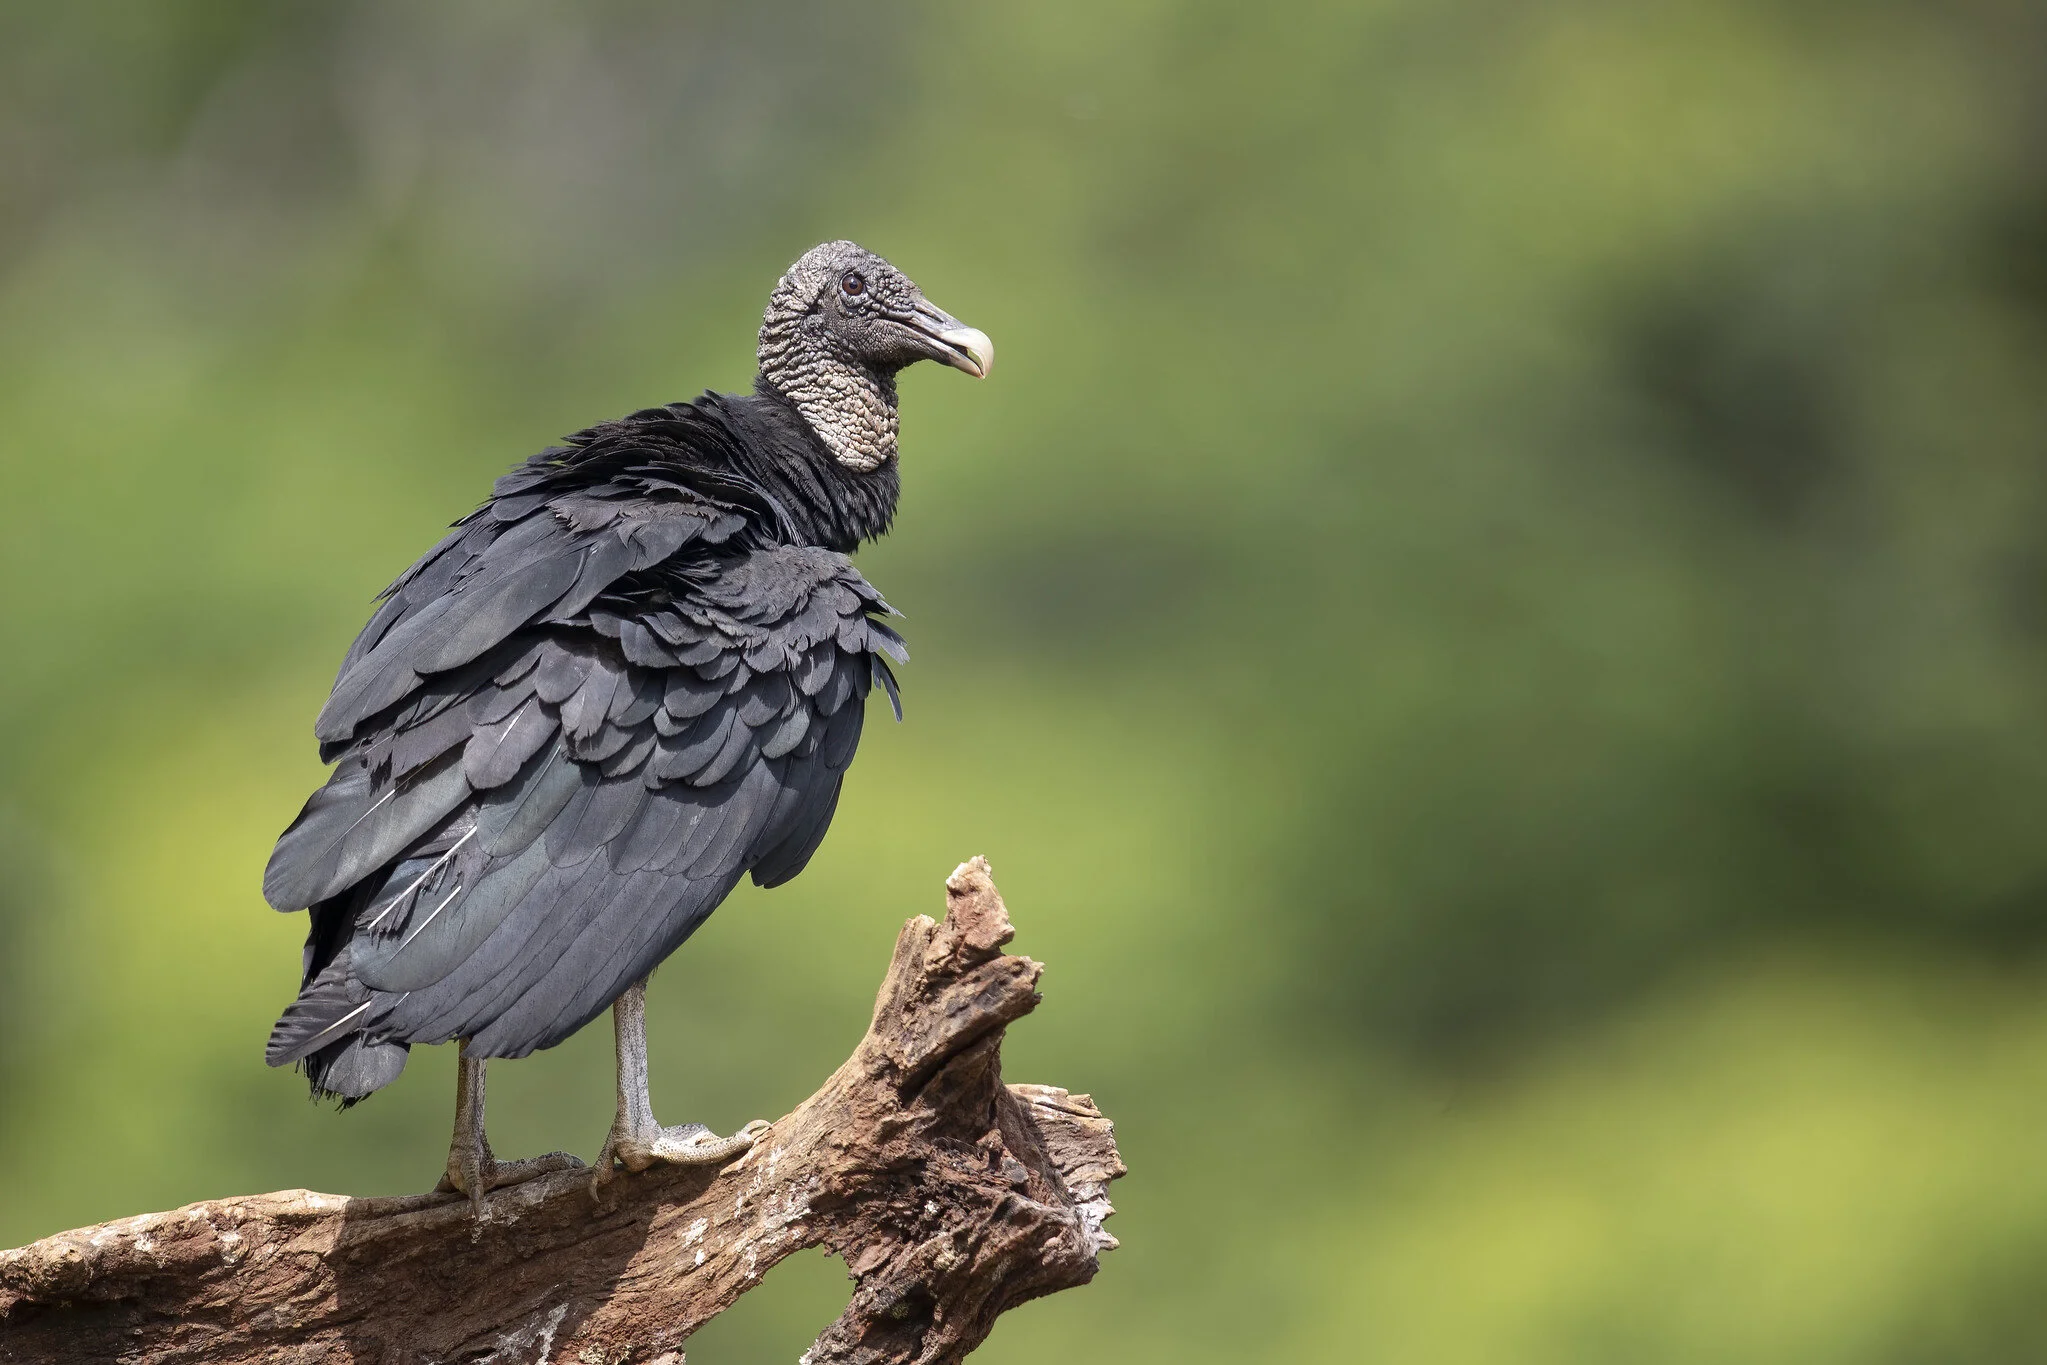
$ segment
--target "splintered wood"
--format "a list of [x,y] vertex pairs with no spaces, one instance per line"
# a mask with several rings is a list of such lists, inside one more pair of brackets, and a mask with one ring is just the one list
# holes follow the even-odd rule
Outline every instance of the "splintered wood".
[[977,857],[952,874],[943,923],[918,915],[900,933],[869,1030],[851,1057],[815,1093],[724,1169],[665,1167],[620,1176],[595,1193],[588,1171],[561,1172],[489,1195],[479,1221],[461,1195],[352,1199],[298,1190],[212,1201],[65,1233],[0,1255],[0,1362],[421,1362],[680,1362],[684,1341],[791,1253],[819,1245],[843,1259],[856,1283],[849,1305],[803,1358],[811,1365],[957,1362],[987,1337],[1000,1313],[1032,1298],[1089,1282],[1109,1237],[1107,1183],[1124,1173],[1110,1125],[1086,1095],[1000,1081],[999,1051],[1006,1026],[1036,1007],[1039,964],[1000,951],[1014,934],[985,862]]

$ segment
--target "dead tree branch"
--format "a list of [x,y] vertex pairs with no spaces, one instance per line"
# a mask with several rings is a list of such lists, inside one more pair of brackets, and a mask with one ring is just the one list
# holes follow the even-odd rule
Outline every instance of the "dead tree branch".
[[0,1256],[0,1362],[572,1362],[576,1365],[680,1364],[682,1343],[792,1252],[819,1245],[844,1259],[857,1285],[848,1307],[804,1358],[812,1365],[958,1362],[988,1335],[999,1313],[1029,1299],[1088,1282],[1114,1239],[1103,1232],[1107,1183],[1123,1173],[1110,1124],[1087,1097],[1044,1086],[1003,1086],[998,1067],[1004,1028],[1037,1005],[1038,963],[999,951],[1014,933],[984,861],[975,858],[952,874],[944,923],[916,916],[901,931],[869,1031],[847,1063],[744,1155],[722,1169],[666,1167],[620,1176],[596,1196],[588,1172],[563,1172],[489,1195],[480,1222],[460,1195],[352,1199],[297,1190],[218,1200],[64,1233]]

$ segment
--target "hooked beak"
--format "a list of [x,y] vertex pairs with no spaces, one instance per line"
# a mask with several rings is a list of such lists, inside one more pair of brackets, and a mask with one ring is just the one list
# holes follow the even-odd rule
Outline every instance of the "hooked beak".
[[977,378],[985,378],[993,366],[993,345],[989,337],[977,329],[966,326],[928,303],[920,303],[908,324],[933,345],[932,356]]

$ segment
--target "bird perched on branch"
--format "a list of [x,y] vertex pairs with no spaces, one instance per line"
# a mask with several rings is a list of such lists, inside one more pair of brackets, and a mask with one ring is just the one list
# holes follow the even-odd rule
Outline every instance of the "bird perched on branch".
[[845,556],[888,529],[898,501],[896,373],[928,358],[983,377],[993,360],[989,338],[931,305],[903,273],[849,241],[807,251],[774,288],[759,335],[755,391],[644,410],[581,432],[500,477],[490,498],[393,584],[346,656],[315,731],[333,774],[280,839],[265,873],[265,897],[280,910],[311,909],[300,991],[270,1034],[267,1062],[302,1067],[316,1095],[354,1103],[397,1078],[412,1044],[460,1040],[456,1127],[443,1185],[470,1195],[579,1163],[563,1153],[516,1163],[493,1159],[483,1129],[484,1062],[553,1046],[611,1007],[618,1041],[618,1110],[595,1175],[657,1163],[721,1161],[751,1144],[758,1125],[724,1139],[700,1125],[659,1126],[648,1098],[643,1003],[647,975],[693,933],[745,875],[772,887],[798,874],[824,837],[861,733],[865,700],[877,682],[901,715],[886,657],[906,658],[885,603]]

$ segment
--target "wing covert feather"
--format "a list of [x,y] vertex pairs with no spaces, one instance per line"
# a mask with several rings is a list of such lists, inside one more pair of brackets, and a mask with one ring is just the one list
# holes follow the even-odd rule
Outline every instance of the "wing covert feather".
[[875,681],[896,692],[880,656],[900,653],[900,639],[876,618],[887,609],[842,555],[798,546],[731,546],[737,519],[689,502],[650,511],[582,497],[472,517],[398,582],[351,652],[317,730],[344,763],[279,843],[265,889],[277,905],[353,894],[353,929],[333,958],[371,1003],[360,1035],[374,1045],[470,1038],[483,1055],[514,1056],[561,1041],[682,943],[748,872],[768,886],[800,872],[828,829]]

